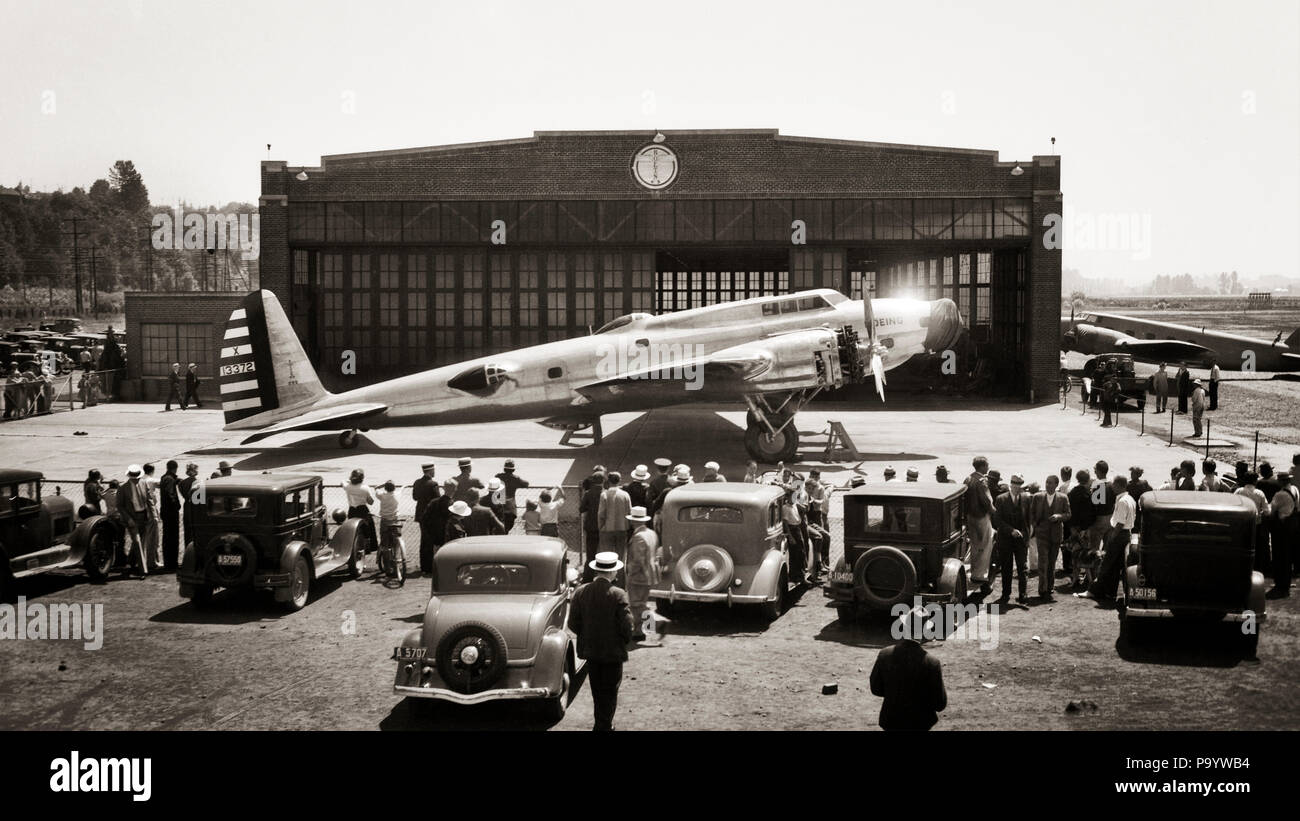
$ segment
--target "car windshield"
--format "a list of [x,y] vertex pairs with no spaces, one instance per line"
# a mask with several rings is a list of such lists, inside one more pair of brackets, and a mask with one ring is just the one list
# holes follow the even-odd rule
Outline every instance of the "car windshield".
[[256,517],[257,511],[256,499],[248,496],[219,495],[209,497],[207,509],[208,515],[212,517],[241,517],[252,518]]
[[531,590],[531,575],[528,566],[512,563],[473,563],[460,566],[457,572],[456,584],[452,592],[475,592],[482,591],[505,592],[519,592]]
[[868,504],[864,532],[871,534],[890,534],[919,533],[921,529],[921,509],[919,505],[894,504]]
[[707,505],[696,505],[681,508],[678,512],[677,518],[679,522],[696,523],[706,522],[711,523],[738,524],[743,522],[743,514],[741,510],[731,507]]

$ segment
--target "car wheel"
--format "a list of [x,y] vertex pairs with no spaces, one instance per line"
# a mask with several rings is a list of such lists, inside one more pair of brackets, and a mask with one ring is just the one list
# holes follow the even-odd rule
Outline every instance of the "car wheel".
[[558,696],[548,699],[546,703],[546,710],[547,718],[556,724],[563,719],[567,711],[569,696],[573,678],[568,665],[566,661],[566,669],[562,677],[562,688]]
[[965,603],[968,595],[968,589],[966,573],[964,567],[959,574],[957,584],[952,596],[952,604],[961,605]]
[[781,616],[785,609],[785,604],[788,581],[787,571],[783,568],[781,569],[776,590],[778,595],[774,600],[765,602],[760,606],[763,617],[770,622],[774,621]]
[[468,621],[455,624],[439,642],[435,654],[436,667],[444,682],[452,689],[465,694],[483,691],[493,686],[506,672],[508,659],[506,642],[500,631],[491,625],[480,621]]
[[306,605],[310,595],[311,573],[307,559],[300,554],[295,559],[290,578],[290,595],[288,600],[284,602],[285,608],[291,612],[299,611]]
[[1149,633],[1149,625],[1145,624],[1143,618],[1121,617],[1120,636],[1128,645],[1135,647],[1144,643]]
[[855,592],[875,609],[888,611],[896,604],[909,601],[916,589],[916,569],[907,555],[900,550],[890,546],[879,545],[869,549],[860,556],[854,566]]
[[1257,655],[1259,636],[1258,627],[1254,631],[1248,634],[1243,634],[1241,640],[1242,650],[1246,658],[1254,659]]
[[98,527],[91,533],[84,562],[85,568],[91,580],[95,582],[101,582],[106,580],[114,564],[116,547],[109,529],[104,527]]

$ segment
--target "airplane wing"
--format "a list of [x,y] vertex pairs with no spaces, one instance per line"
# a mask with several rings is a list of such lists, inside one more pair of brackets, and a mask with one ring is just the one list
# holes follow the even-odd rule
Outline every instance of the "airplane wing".
[[241,444],[253,443],[277,434],[289,431],[318,429],[333,430],[350,427],[356,422],[387,410],[388,406],[381,403],[354,403],[307,412],[265,428],[242,440]]
[[1117,352],[1128,353],[1139,359],[1158,361],[1173,361],[1196,360],[1212,353],[1210,349],[1195,343],[1178,340],[1142,340],[1134,338],[1117,340],[1114,344]]

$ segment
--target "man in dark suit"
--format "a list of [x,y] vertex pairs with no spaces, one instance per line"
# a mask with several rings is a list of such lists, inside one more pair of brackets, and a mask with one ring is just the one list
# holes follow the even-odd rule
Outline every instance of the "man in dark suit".
[[992,517],[995,530],[1002,584],[1002,591],[997,603],[1005,605],[1009,601],[1012,577],[1012,562],[1015,561],[1018,584],[1017,603],[1027,604],[1027,541],[1031,532],[1031,497],[1023,492],[1024,479],[1018,474],[1013,474],[1007,491],[996,497]]
[[884,698],[878,724],[886,731],[903,730],[928,730],[937,723],[937,713],[946,708],[946,695],[940,662],[923,649],[921,642],[925,611],[918,607],[902,619],[902,637],[896,644],[882,649],[878,655],[870,675],[871,693]]
[[176,572],[178,565],[180,534],[181,498],[179,494],[180,478],[177,474],[178,464],[175,460],[169,460],[166,465],[166,471],[159,481],[160,510],[162,522],[162,543],[163,565],[165,572]]
[[[441,536],[441,531],[435,533],[434,528],[426,524],[426,516],[432,503],[441,495],[441,489],[435,478],[435,464],[431,462],[422,465],[422,474],[412,485],[412,498],[416,503],[414,518],[420,529],[419,559],[421,572],[427,575],[431,572],[433,549],[433,545]],[[445,522],[442,527],[445,531]]]
[[181,402],[182,409],[186,408],[191,402],[195,407],[201,407],[201,403],[198,395],[198,391],[201,381],[197,372],[197,365],[194,363],[189,363],[186,378],[186,385],[185,394]]
[[182,399],[181,384],[180,367],[179,363],[173,363],[171,367],[171,372],[168,377],[169,387],[169,392],[165,407],[165,411],[170,411],[173,403],[179,404],[183,411],[186,407]]
[[646,497],[646,506],[649,512],[653,517],[656,498],[666,490],[669,485],[669,473],[672,463],[669,459],[661,457],[654,460],[654,464],[657,472],[654,478],[650,480]]
[[1056,562],[1063,538],[1064,522],[1072,517],[1068,496],[1057,492],[1059,478],[1055,475],[1050,475],[1045,478],[1044,489],[1033,496],[1033,523],[1038,555],[1039,579],[1038,583],[1039,597],[1045,600],[1052,600]]
[[593,581],[579,587],[573,594],[569,617],[569,627],[577,636],[577,656],[586,660],[594,707],[594,731],[612,731],[623,665],[628,658],[627,644],[631,641],[634,627],[627,594],[612,582],[624,565],[615,552],[601,552],[588,564],[594,575]]
[[[592,475],[583,481],[580,491],[579,509],[582,519],[584,535],[584,559],[589,559],[599,552],[600,538],[599,513],[600,499],[605,486],[605,471],[603,466],[597,465],[593,470]],[[584,574],[584,581],[589,582],[592,578],[589,561]]]

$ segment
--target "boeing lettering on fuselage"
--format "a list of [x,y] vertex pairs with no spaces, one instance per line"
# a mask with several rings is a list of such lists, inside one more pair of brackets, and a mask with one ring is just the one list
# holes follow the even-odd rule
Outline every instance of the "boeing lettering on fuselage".
[[951,348],[965,328],[953,300],[851,300],[834,290],[824,289],[720,304],[657,316],[641,313],[616,318],[594,334],[478,358],[335,394],[324,390],[275,295],[265,290],[249,294],[228,322],[219,368],[226,430],[257,430],[245,443],[294,430],[342,430],[340,444],[353,447],[357,430],[397,426],[475,423],[527,418],[568,430],[597,425],[601,414],[692,402],[744,401],[749,409],[746,444],[754,458],[773,462],[793,454],[798,442],[792,416],[818,392],[874,377],[883,391],[884,372],[921,353]]

